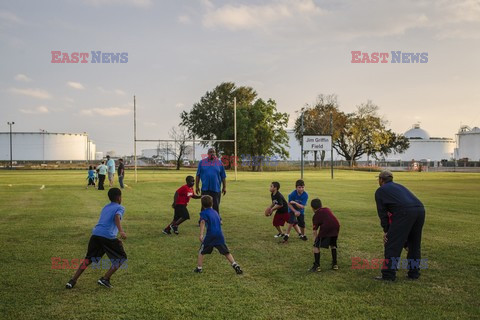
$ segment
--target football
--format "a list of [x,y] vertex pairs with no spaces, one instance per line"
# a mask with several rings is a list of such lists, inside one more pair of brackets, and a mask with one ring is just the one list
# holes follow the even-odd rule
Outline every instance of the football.
[[264,212],[265,216],[270,216],[272,213],[271,207],[267,207]]

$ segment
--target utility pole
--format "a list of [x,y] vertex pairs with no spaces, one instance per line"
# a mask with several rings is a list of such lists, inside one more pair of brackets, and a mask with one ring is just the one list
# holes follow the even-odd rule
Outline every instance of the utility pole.
[[303,181],[304,173],[304,148],[303,142],[304,128],[304,111],[302,108],[301,119],[301,135],[302,139],[301,140],[301,178]]
[[13,161],[12,144],[12,126],[16,123],[14,122],[7,122],[7,123],[10,127],[10,170],[14,169],[13,168]]
[[333,171],[333,114],[331,111],[330,116],[330,126],[331,144],[331,178],[332,180],[334,176]]
[[134,94],[134,162],[135,166],[134,167],[134,171],[135,183],[137,183],[137,161],[136,144],[136,140],[137,142],[136,135],[136,98]]
[[[234,163],[235,177],[235,181],[237,181],[237,160],[238,162],[237,155],[237,133],[236,114],[236,97],[234,97]],[[231,164],[231,161],[230,162]]]

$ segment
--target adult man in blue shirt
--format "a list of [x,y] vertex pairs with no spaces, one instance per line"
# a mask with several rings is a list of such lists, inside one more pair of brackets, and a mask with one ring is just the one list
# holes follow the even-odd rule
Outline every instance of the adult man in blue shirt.
[[112,187],[114,182],[115,168],[115,162],[113,159],[112,160],[108,154],[107,157],[107,166],[108,172],[109,186]]
[[[382,270],[382,276],[374,278],[377,280],[385,280],[394,281],[396,277],[396,266],[393,265],[393,260],[397,261],[400,257],[404,245],[407,244],[408,250],[407,258],[409,262],[408,265],[408,278],[414,280],[418,279],[419,275],[419,268],[417,263],[421,258],[421,242],[422,230],[425,219],[425,210],[421,201],[411,192],[405,187],[399,184],[393,182],[393,174],[389,171],[382,171],[378,177],[380,187],[375,191],[375,198],[378,214],[384,233],[385,257],[387,261]],[[389,214],[391,214],[391,223],[389,220]]]
[[[210,195],[213,199],[213,209],[220,214],[219,206],[222,193],[226,195],[226,173],[223,164],[216,156],[215,149],[211,148],[208,151],[208,157],[199,161],[196,177],[196,193],[200,194],[199,182],[202,181],[201,191],[201,195]],[[221,185],[223,186],[221,190]]]

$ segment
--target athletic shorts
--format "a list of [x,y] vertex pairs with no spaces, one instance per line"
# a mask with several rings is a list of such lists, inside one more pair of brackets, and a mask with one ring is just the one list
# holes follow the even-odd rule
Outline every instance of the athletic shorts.
[[316,237],[314,242],[313,246],[317,248],[328,248],[329,246],[333,247],[337,247],[337,238],[339,237],[321,237],[323,238]]
[[121,259],[127,259],[127,256],[124,250],[122,242],[118,238],[112,239],[108,239],[104,237],[92,235],[89,240],[87,252],[85,258],[92,262],[92,258],[96,259],[101,258],[106,253],[110,260],[111,258],[116,260]]
[[108,178],[109,180],[113,180],[114,177],[114,173],[108,172]]
[[289,216],[288,212],[286,213],[275,213],[273,220],[273,226],[284,226],[285,222],[288,222],[289,220]]
[[293,225],[297,224],[299,227],[304,228],[305,228],[305,225],[304,214],[300,214],[297,218],[293,212],[290,212],[289,214],[289,218],[288,223]]
[[94,186],[95,185],[94,178],[89,178],[88,181],[88,185],[93,185]]
[[189,212],[186,205],[175,205],[174,214],[174,219],[176,222],[179,218],[183,218],[185,220],[189,220],[190,218]]
[[203,255],[210,254],[212,253],[214,247],[215,248],[219,251],[220,254],[225,255],[229,254],[229,250],[227,246],[225,244],[219,245],[209,245],[205,246],[203,243],[200,247],[199,253]]

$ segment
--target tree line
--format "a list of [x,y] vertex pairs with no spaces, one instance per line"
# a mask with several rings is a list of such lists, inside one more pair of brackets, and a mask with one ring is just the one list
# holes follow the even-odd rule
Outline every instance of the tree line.
[[[237,103],[237,154],[247,154],[261,160],[252,166],[252,170],[262,170],[261,158],[275,156],[285,160],[289,156],[288,149],[288,136],[286,131],[290,114],[278,112],[275,100],[271,99],[261,99],[252,87],[242,86],[237,87],[233,82],[224,82],[207,92],[192,107],[190,111],[183,111],[180,116],[180,138],[184,140],[188,137],[195,137],[204,140],[233,140],[234,136],[234,97]],[[355,112],[347,113],[341,111],[336,95],[326,95],[320,94],[314,104],[304,106],[297,111],[294,127],[295,137],[302,144],[302,128],[301,123],[303,114],[303,135],[330,135],[330,117],[333,117],[332,146],[337,152],[353,165],[361,156],[366,155],[377,159],[392,153],[401,153],[409,147],[408,139],[388,128],[388,122],[378,115],[379,107],[370,101],[358,105]],[[222,142],[214,142],[213,145],[220,154],[231,156],[234,152],[234,143]],[[315,167],[317,164],[317,155],[315,151]],[[320,157],[322,162],[325,156],[321,153]],[[181,156],[176,163],[178,169]]]

